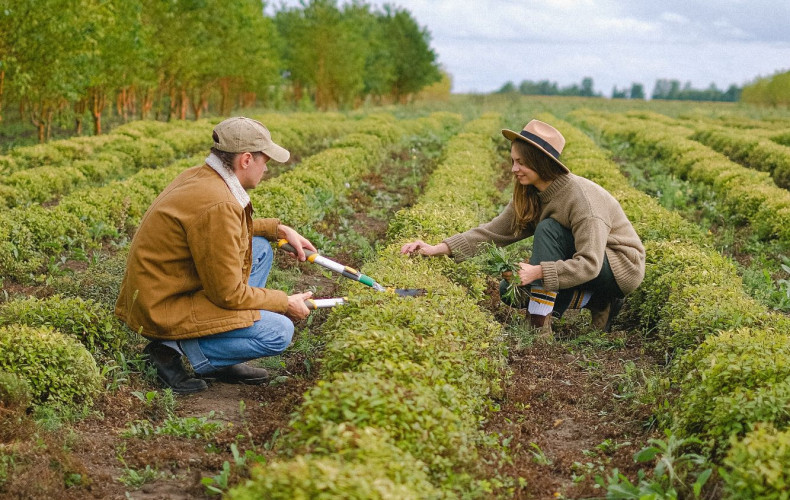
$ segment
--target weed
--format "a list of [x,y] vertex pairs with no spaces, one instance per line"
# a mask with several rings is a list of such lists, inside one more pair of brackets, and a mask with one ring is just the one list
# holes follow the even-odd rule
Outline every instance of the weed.
[[550,458],[546,456],[544,452],[537,443],[531,442],[530,447],[534,449],[529,451],[533,456],[533,460],[536,464],[541,465],[549,466],[553,464],[553,462]]
[[159,435],[167,435],[190,439],[210,439],[222,429],[222,424],[208,421],[214,416],[213,410],[207,416],[201,417],[178,417],[171,415],[163,421],[161,426],[156,427],[148,420],[137,420],[128,424],[128,428],[120,434],[125,438],[147,438]]
[[231,484],[231,476],[234,471],[238,472],[238,469],[247,467],[249,463],[264,463],[266,460],[264,456],[258,454],[251,450],[246,450],[244,454],[241,454],[236,444],[232,442],[230,446],[233,457],[233,465],[227,460],[223,462],[222,470],[216,475],[209,477],[202,477],[201,482],[206,489],[207,493],[212,495],[225,493]]
[[153,390],[144,393],[137,391],[131,393],[143,403],[146,415],[160,420],[164,418],[173,416],[176,408],[176,400],[173,391],[168,388],[161,392]]
[[[651,439],[648,446],[636,453],[634,457],[636,462],[643,463],[657,460],[650,479],[643,469],[638,470],[637,481],[633,483],[615,468],[609,477],[596,476],[596,484],[607,489],[607,498],[618,499],[663,499],[694,498],[700,498],[702,489],[712,473],[712,469],[708,465],[705,457],[699,454],[682,451],[690,447],[700,445],[701,441],[695,438],[678,438],[669,430],[665,430],[666,440]],[[695,477],[694,483],[690,487],[684,482],[689,477]]]
[[138,489],[146,483],[156,480],[161,476],[160,472],[148,465],[143,469],[138,470],[126,467],[124,462],[124,471],[122,475],[116,479],[120,482],[130,488]]

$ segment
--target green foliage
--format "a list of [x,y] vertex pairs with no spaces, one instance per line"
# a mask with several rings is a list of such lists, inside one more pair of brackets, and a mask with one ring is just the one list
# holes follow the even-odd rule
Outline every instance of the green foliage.
[[30,405],[32,398],[30,385],[27,380],[16,374],[0,371],[0,403],[7,408],[18,408],[25,409]]
[[393,445],[389,436],[383,431],[369,427],[356,427],[352,425],[327,423],[320,431],[320,439],[307,443],[302,454],[289,461],[277,461],[253,468],[251,472],[251,480],[244,485],[233,489],[228,493],[228,498],[235,499],[269,498],[274,499],[342,498],[367,499],[432,499],[445,497],[430,482],[426,473],[426,466],[410,454]]
[[122,325],[104,305],[77,297],[72,298],[57,295],[44,299],[31,298],[12,301],[0,306],[0,326],[7,326],[15,324],[33,327],[49,326],[78,339],[98,360],[106,362],[113,358],[117,351],[129,352],[131,346],[136,343],[136,336]]
[[139,420],[129,423],[126,430],[121,433],[121,436],[127,438],[148,438],[159,435],[166,435],[189,439],[196,439],[207,440],[211,439],[223,429],[223,425],[219,423],[211,421],[215,412],[211,411],[208,416],[194,417],[180,417],[173,415],[168,416],[159,426],[154,426],[150,420]]
[[769,424],[759,424],[741,439],[733,438],[722,468],[720,474],[724,480],[729,498],[748,499],[788,499],[788,486],[790,482],[790,431],[781,431]]
[[[596,483],[607,488],[607,499],[662,500],[676,500],[680,498],[700,498],[704,486],[710,477],[712,469],[704,468],[707,464],[704,456],[683,450],[699,444],[698,440],[692,438],[680,439],[667,430],[665,432],[667,439],[650,439],[650,445],[637,452],[633,459],[638,463],[657,461],[650,477],[641,468],[638,473],[638,481],[634,484],[615,468],[608,478],[596,477]],[[693,484],[687,484],[686,479],[691,475],[695,480]]]
[[716,337],[710,337],[695,350],[685,355],[677,367],[677,374],[684,374],[680,386],[684,396],[683,403],[675,409],[675,426],[685,434],[695,434],[712,441],[716,453],[720,455],[726,450],[731,435],[744,435],[755,422],[772,422],[780,428],[790,423],[786,409],[790,402],[790,362],[790,341],[782,330],[745,328],[722,332]]
[[742,94],[742,101],[748,103],[773,107],[782,106],[786,107],[790,102],[790,72],[780,72],[769,77],[759,78],[754,82],[748,85],[744,86]]
[[101,387],[101,380],[97,366],[91,355],[77,340],[46,327],[36,328],[20,325],[0,326],[0,370],[16,374],[29,382],[33,398],[35,403],[58,407],[80,409],[89,408],[97,392]]

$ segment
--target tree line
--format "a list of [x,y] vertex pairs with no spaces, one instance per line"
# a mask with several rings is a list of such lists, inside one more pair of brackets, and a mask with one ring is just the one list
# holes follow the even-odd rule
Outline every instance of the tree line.
[[786,107],[790,106],[790,71],[779,72],[769,77],[758,78],[752,83],[744,87],[742,95],[742,100],[749,103],[773,107]]
[[355,107],[369,98],[378,102],[404,102],[423,88],[443,79],[428,34],[406,10],[391,6],[376,9],[359,0],[339,8],[336,0],[302,0],[298,7],[279,6],[271,17],[264,12],[266,4],[260,0],[0,0],[0,121],[7,106],[19,106],[20,116],[36,125],[40,142],[48,139],[53,121],[74,120],[77,132],[81,134],[83,117],[91,116],[93,133],[102,133],[102,116],[111,105],[124,121],[131,118],[186,119],[188,115],[199,119],[208,109],[226,116],[236,107],[290,103],[322,109]]
[[[719,90],[714,83],[706,89],[694,89],[689,81],[682,86],[678,80],[664,79],[658,79],[655,84],[651,97],[653,99],[678,100],[713,101],[738,101],[742,90],[733,84],[725,91]],[[560,87],[557,82],[546,80],[535,81],[524,80],[517,86],[511,81],[504,84],[496,93],[519,93],[523,95],[547,95],[593,97],[602,97],[602,93],[595,91],[593,79],[585,76],[580,84],[574,84],[564,87]],[[640,83],[633,83],[630,87],[619,89],[615,86],[612,91],[611,98],[616,99],[639,99],[644,100],[646,96],[644,86]]]

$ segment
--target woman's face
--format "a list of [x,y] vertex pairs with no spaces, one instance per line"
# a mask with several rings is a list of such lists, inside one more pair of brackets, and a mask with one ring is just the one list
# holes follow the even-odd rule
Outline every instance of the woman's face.
[[538,174],[527,165],[527,161],[519,152],[517,147],[514,144],[511,148],[511,156],[512,166],[511,170],[519,183],[525,186],[530,185],[543,184],[542,180]]

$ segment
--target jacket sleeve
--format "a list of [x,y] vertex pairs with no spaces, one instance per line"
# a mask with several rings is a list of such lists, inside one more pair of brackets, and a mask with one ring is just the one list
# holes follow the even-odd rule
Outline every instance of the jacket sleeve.
[[265,237],[268,241],[274,241],[278,240],[278,232],[277,228],[281,221],[277,218],[261,218],[253,220],[253,235]]
[[455,260],[464,260],[475,255],[481,244],[491,242],[501,247],[519,241],[532,235],[533,231],[523,231],[515,236],[511,230],[515,215],[511,202],[506,207],[503,212],[487,223],[482,224],[465,232],[456,234],[442,241],[447,244]]
[[188,242],[198,274],[208,299],[219,307],[234,310],[260,309],[281,313],[287,312],[287,296],[283,291],[252,287],[246,284],[243,278],[241,256],[245,255],[247,241],[242,241],[242,233],[243,216],[233,209],[233,202],[223,202],[213,206],[200,215],[192,225],[186,229]]

